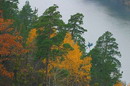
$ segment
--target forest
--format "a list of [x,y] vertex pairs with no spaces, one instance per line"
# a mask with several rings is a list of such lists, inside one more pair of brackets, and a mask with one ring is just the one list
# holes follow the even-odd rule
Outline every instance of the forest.
[[[63,19],[62,21],[62,16],[58,10],[58,5],[54,4],[46,9],[41,16],[38,16],[38,9],[32,9],[28,0],[25,4],[20,11],[18,7],[19,1],[17,0],[0,0],[0,86],[126,86],[125,82],[121,81],[123,71],[120,70],[121,66],[121,62],[117,59],[121,57],[121,53],[118,49],[118,44],[113,36],[113,34],[109,31],[104,32],[98,39],[95,44],[91,43],[86,43],[85,39],[82,35],[88,30],[83,27],[83,21],[84,15],[81,13],[76,13],[70,16],[70,18],[66,24]],[[90,51],[86,52],[87,49],[90,49]],[[94,47],[91,50],[90,47]]]

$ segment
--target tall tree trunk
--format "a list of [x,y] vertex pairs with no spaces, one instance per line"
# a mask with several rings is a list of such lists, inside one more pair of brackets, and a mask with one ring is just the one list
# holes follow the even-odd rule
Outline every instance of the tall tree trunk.
[[46,72],[45,81],[45,85],[42,86],[48,86],[48,70],[49,58],[47,56],[46,61]]

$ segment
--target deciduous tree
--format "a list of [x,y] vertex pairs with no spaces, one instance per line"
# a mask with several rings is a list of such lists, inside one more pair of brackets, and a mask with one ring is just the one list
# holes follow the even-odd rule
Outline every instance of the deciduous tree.
[[[91,59],[92,61],[91,57],[87,57],[83,59],[81,59],[82,53],[82,51],[78,48],[80,48],[77,43],[75,43],[72,39],[72,37],[70,33],[67,33],[65,38],[64,39],[63,43],[61,44],[60,48],[63,49],[63,46],[64,48],[65,44],[69,44],[68,47],[68,49],[70,44],[71,47],[70,48],[72,47],[73,49],[69,49],[65,55],[64,53],[63,55],[58,57],[54,60],[53,59],[49,65],[52,66],[49,68],[55,68],[64,69],[68,71],[69,73],[69,77],[67,79],[68,82],[66,84],[67,86],[69,85],[76,86],[74,85],[86,86],[87,83],[88,85],[91,78],[90,73],[91,63]],[[54,47],[57,48],[59,47]]]
[[13,36],[15,35],[10,34],[10,30],[11,31],[14,29],[10,27],[9,27],[13,22],[14,21],[7,19],[9,20],[5,20],[2,18],[0,18],[0,74],[3,75],[7,76],[11,78],[13,77],[13,72],[9,72],[7,71],[11,69],[6,69],[6,67],[5,67],[9,60],[10,62],[13,58],[14,57],[17,55],[19,55],[23,53],[24,52],[26,52],[26,49],[25,51],[21,43],[19,42],[22,38],[21,36],[17,35]]

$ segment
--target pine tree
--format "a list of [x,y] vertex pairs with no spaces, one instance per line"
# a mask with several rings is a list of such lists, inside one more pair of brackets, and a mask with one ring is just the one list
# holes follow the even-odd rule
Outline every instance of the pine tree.
[[50,32],[50,35],[52,31],[49,30],[50,29],[54,28],[59,30],[63,28],[60,28],[64,26],[64,23],[62,19],[61,20],[62,16],[59,11],[56,10],[59,8],[55,3],[54,5],[45,10],[45,12],[41,15],[43,16],[40,16],[38,21],[36,25],[37,29],[38,28],[44,27],[46,29],[47,28]]
[[119,53],[118,48],[118,44],[116,43],[116,39],[112,37],[114,35],[110,32],[108,31],[106,32],[100,37],[99,38],[97,42],[96,41],[96,46],[90,51],[89,55],[91,55],[93,60],[92,59],[92,63],[93,65],[91,70],[92,74],[92,78],[91,85],[94,86],[94,84],[98,84],[100,86],[113,86],[116,82],[117,81],[118,81],[120,77],[121,79],[121,74],[119,69],[121,66],[121,65],[120,61],[116,58],[121,57],[120,51]]
[[66,26],[67,30],[71,33],[72,37],[75,42],[78,42],[79,47],[80,45],[80,50],[82,50],[84,54],[83,55],[84,58],[86,55],[85,51],[86,53],[86,49],[84,48],[86,48],[85,44],[85,40],[82,36],[84,32],[85,33],[87,30],[86,29],[82,27],[83,23],[83,19],[84,17],[82,13],[77,13],[73,15],[72,15],[70,19],[68,20],[68,24]]
[[[37,41],[37,57],[40,59],[46,59],[45,66],[45,71],[46,69],[45,76],[46,74],[45,80],[45,84],[44,82],[43,86],[47,86],[48,84],[48,67],[49,61],[51,58],[52,56],[53,58],[53,54],[51,53],[55,52],[51,50],[51,47],[54,45],[58,46],[63,40],[64,38],[65,32],[61,30],[59,30],[59,27],[63,26],[61,25],[64,24],[61,18],[63,16],[61,16],[59,11],[57,11],[58,6],[56,5],[52,5],[54,6],[49,7],[43,14],[39,19],[36,25],[37,28],[43,28],[41,29],[40,29],[36,32],[38,32]],[[53,33],[56,33],[54,32],[58,32],[56,36],[52,37],[51,37]]]
[[18,0],[0,0],[0,10],[4,11],[3,12],[3,18],[6,19],[15,19],[16,15],[17,17],[18,9]]
[[33,10],[32,9],[29,3],[29,1],[26,1],[25,4],[20,12],[19,11],[18,17],[16,21],[16,22],[15,26],[16,25],[15,27],[17,27],[19,32],[20,32],[22,36],[26,39],[28,35],[28,31],[29,32],[31,28],[33,28],[34,23],[36,23],[37,19],[37,9]]

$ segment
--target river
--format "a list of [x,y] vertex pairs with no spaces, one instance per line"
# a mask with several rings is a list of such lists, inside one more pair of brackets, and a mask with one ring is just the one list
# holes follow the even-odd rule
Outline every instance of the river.
[[[122,65],[121,70],[123,71],[123,75],[122,80],[128,83],[130,82],[130,62],[129,64],[130,58],[130,21],[128,18],[128,17],[130,18],[130,16],[121,15],[121,16],[116,14],[116,10],[114,11],[106,6],[95,1],[89,0],[29,0],[31,5],[32,5],[32,8],[37,7],[39,12],[38,13],[40,16],[44,11],[44,10],[50,6],[54,5],[52,4],[56,4],[59,6],[59,10],[63,16],[63,18],[67,23],[67,21],[70,17],[70,15],[72,15],[78,12],[79,12],[83,13],[85,17],[84,18],[84,25],[83,25],[88,31],[88,32],[84,34],[85,40],[86,38],[86,43],[89,42],[95,43],[99,36],[100,37],[105,31],[109,31],[113,33],[113,38],[114,36],[117,40],[118,45],[119,43],[119,51],[121,52],[122,56],[122,57],[118,59],[121,61]],[[25,0],[19,0],[20,4],[19,7],[21,8],[24,4]],[[120,13],[120,9],[118,9],[118,13],[121,14],[123,14],[122,10]]]

